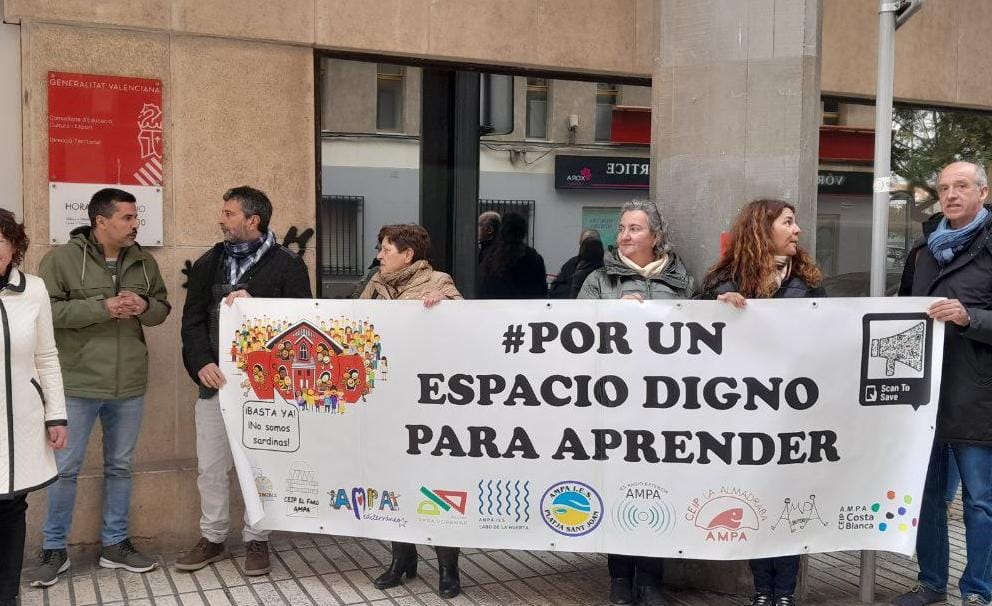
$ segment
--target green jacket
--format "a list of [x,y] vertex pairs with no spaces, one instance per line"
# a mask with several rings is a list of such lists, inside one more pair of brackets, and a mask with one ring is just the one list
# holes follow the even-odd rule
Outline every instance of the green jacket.
[[694,291],[694,281],[684,265],[674,252],[669,251],[670,260],[660,274],[645,278],[624,264],[617,256],[615,252],[606,257],[604,266],[591,273],[582,285],[577,299],[619,299],[628,294],[641,294],[646,300],[657,299],[685,299],[692,298]]
[[[171,309],[166,287],[154,257],[137,244],[123,249],[118,256],[118,278],[115,285],[112,273],[107,269],[102,248],[91,235],[89,225],[72,230],[69,242],[50,251],[41,261],[39,273],[46,285],[51,302],[55,337],[62,369],[65,393],[70,396],[88,398],[129,398],[145,393],[147,385],[148,356],[142,326],[153,326],[163,323]],[[105,304],[106,299],[116,296],[120,290],[128,290],[142,296],[148,303],[147,311],[135,318],[115,319],[111,317]]]

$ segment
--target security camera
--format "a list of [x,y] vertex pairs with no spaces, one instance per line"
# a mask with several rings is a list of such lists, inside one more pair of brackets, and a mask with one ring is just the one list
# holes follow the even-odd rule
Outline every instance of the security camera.
[[579,122],[579,118],[577,114],[570,114],[568,117],[568,129],[572,131],[578,130]]

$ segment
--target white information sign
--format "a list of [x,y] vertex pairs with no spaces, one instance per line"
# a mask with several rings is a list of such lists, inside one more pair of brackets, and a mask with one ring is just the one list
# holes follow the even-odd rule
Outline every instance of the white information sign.
[[140,245],[148,247],[163,245],[163,195],[161,186],[148,186],[78,183],[59,183],[51,182],[49,193],[49,235],[51,244],[63,244],[69,240],[70,232],[77,227],[90,224],[87,212],[88,204],[93,194],[101,189],[111,187],[132,193],[137,200],[139,226],[137,240]]

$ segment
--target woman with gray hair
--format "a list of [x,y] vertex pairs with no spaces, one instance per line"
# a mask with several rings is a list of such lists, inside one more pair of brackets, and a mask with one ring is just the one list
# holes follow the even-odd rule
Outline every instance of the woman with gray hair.
[[[578,299],[623,299],[643,301],[650,299],[687,299],[693,296],[695,282],[677,256],[668,241],[666,224],[653,201],[635,200],[622,205],[615,250],[606,258],[604,266],[590,274],[583,284]],[[610,601],[614,604],[633,604],[635,600],[635,587],[644,606],[663,606],[666,602],[661,591],[663,559],[654,557],[608,554],[608,565],[611,578]]]
[[606,258],[604,267],[592,273],[585,281],[579,293],[578,299],[634,299],[639,300],[692,298],[694,289],[694,281],[668,242],[667,224],[653,202],[646,200],[633,200],[622,205],[615,250]]

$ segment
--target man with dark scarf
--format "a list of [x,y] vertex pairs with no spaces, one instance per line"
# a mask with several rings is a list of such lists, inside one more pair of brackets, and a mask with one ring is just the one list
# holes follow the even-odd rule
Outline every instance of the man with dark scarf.
[[[241,297],[312,298],[312,293],[307,268],[300,257],[278,243],[269,228],[272,206],[267,196],[257,189],[242,185],[226,192],[219,222],[225,239],[196,261],[190,271],[181,329],[184,365],[200,391],[195,405],[199,489],[201,505],[201,540],[176,562],[177,569],[190,571],[197,570],[226,557],[224,544],[230,529],[228,473],[234,464],[219,406],[218,390],[227,381],[219,368],[219,307]],[[245,574],[260,575],[270,572],[268,532],[249,525],[246,520],[243,535],[246,545]]]
[[897,606],[922,606],[947,600],[949,544],[944,494],[948,480],[948,450],[952,451],[962,477],[967,563],[959,583],[963,606],[985,606],[992,600],[992,581],[989,563],[992,559],[992,381],[992,213],[985,203],[989,190],[986,172],[981,166],[968,162],[954,162],[941,171],[938,184],[941,213],[924,224],[924,237],[909,253],[899,295],[947,297],[928,307],[929,317],[946,323],[936,438],[932,449],[923,495],[916,546],[920,570],[916,587],[892,601]]

